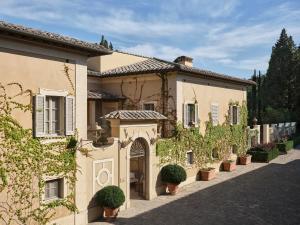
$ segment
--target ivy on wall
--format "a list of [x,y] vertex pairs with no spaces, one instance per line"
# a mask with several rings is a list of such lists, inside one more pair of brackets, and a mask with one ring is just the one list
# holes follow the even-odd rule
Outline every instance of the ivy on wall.
[[[76,178],[76,161],[77,141],[75,137],[64,139],[46,144],[42,139],[33,138],[32,130],[23,128],[18,121],[13,118],[15,110],[19,110],[24,113],[28,112],[32,112],[32,91],[23,89],[22,85],[17,83],[10,83],[5,85],[0,83],[0,224],[46,224],[55,216],[55,207],[63,207],[73,212],[77,211],[74,194]],[[49,201],[44,201],[45,180],[50,177],[64,178],[68,191],[67,195],[62,198]],[[27,96],[30,100],[28,104],[21,103],[17,100],[21,97],[23,99]],[[66,77],[68,77],[68,71],[65,66]],[[12,89],[17,93],[11,94]]]
[[[206,129],[205,134],[201,134],[198,128],[191,128],[187,129],[182,126],[182,124],[177,124],[173,137],[168,139],[162,139],[157,142],[157,154],[160,158],[160,164],[173,163],[180,164],[185,166],[186,162],[186,157],[187,151],[193,150],[194,160],[198,168],[206,168],[209,163],[226,159],[230,156],[233,146],[235,146],[237,155],[242,155],[246,154],[248,137],[247,130],[247,111],[246,105],[245,101],[240,107],[240,123],[236,125],[230,125],[228,116],[225,116],[225,123],[213,126],[211,115],[209,114],[210,120],[206,122]],[[238,103],[229,103],[229,106],[233,104],[238,105]]]

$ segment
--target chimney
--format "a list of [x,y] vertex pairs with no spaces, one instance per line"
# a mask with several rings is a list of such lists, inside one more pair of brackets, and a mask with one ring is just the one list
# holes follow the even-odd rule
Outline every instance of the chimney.
[[181,56],[177,57],[174,61],[176,63],[191,67],[193,66],[193,58],[186,56]]

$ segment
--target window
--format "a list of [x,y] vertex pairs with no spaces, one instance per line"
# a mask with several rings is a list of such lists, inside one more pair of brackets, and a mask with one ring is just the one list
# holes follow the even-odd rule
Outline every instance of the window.
[[45,200],[49,200],[54,199],[63,198],[63,178],[59,179],[49,180],[45,182]]
[[218,149],[214,148],[212,151],[212,158],[215,159],[219,158],[218,151]]
[[71,96],[62,96],[44,95],[40,94],[35,96],[34,124],[33,129],[34,127],[34,133],[35,137],[41,137],[57,135],[73,135],[75,128],[75,98]]
[[198,105],[196,104],[191,104],[189,103],[184,105],[184,126],[186,127],[190,127],[197,126],[198,124]]
[[143,110],[150,110],[155,111],[155,104],[153,103],[144,103],[143,106]]
[[240,121],[239,117],[240,119],[240,107],[236,105],[232,105],[234,106],[230,106],[230,123],[233,125],[239,124],[240,123],[239,119]]
[[219,124],[219,105],[217,104],[211,104],[211,114],[212,122],[214,126]]
[[193,152],[192,151],[188,151],[187,154],[187,163],[188,165],[192,165],[194,163]]
[[58,97],[46,96],[45,109],[45,134],[60,134],[60,124],[61,120],[60,109],[61,108],[60,105],[61,101],[60,97]]

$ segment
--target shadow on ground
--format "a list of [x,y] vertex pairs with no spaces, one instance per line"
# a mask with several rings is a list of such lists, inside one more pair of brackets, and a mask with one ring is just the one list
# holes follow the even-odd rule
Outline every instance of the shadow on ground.
[[178,225],[193,224],[214,225],[227,224],[233,225],[237,224],[244,225],[300,225],[300,160],[296,160],[286,164],[276,164],[272,163],[266,166],[248,173],[226,181],[195,193],[131,218],[119,218],[112,224],[145,225]]

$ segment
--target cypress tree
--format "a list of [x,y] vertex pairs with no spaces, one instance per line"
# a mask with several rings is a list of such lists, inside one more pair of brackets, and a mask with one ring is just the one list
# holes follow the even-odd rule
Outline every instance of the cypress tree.
[[100,45],[104,46],[104,42],[105,40],[104,35],[102,35],[100,43]]
[[[282,29],[279,39],[273,47],[271,57],[269,63],[269,67],[267,71],[265,82],[265,91],[266,95],[264,100],[266,105],[267,106],[273,109],[282,109],[282,111],[287,111],[289,116],[294,109],[294,94],[295,90],[294,88],[295,82],[293,70],[294,66],[294,61],[295,45],[291,36],[288,36],[285,29]],[[287,118],[287,115],[284,116]]]
[[111,50],[113,50],[113,46],[111,42],[110,41],[109,48]]

